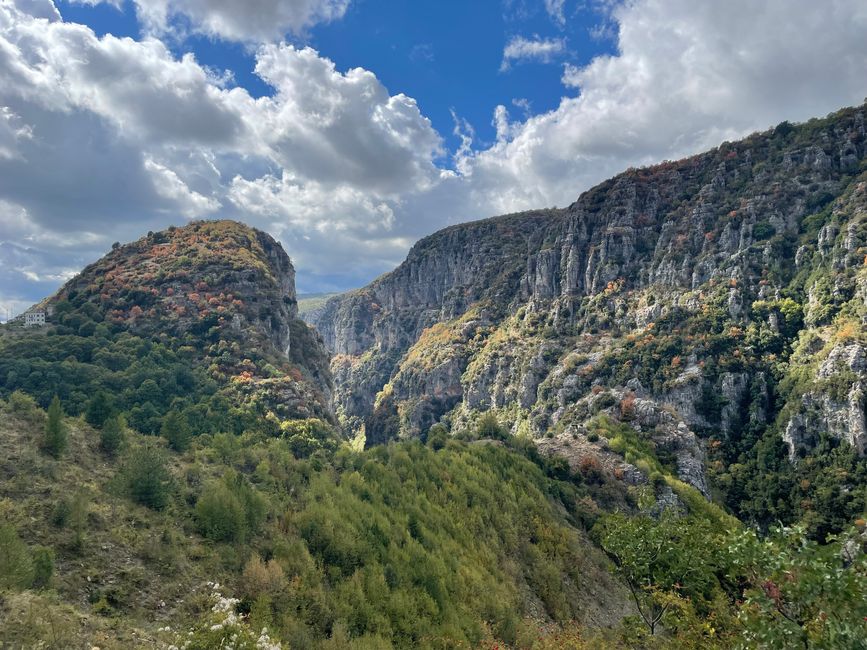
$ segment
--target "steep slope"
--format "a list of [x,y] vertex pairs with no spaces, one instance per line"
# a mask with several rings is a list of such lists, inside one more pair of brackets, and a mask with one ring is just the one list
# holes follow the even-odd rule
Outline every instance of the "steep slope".
[[[99,389],[115,394],[118,410],[129,411],[131,423],[143,432],[152,433],[175,398],[210,398],[211,418],[216,422],[235,421],[233,428],[242,429],[254,419],[271,413],[273,421],[313,417],[329,419],[330,374],[321,341],[298,317],[293,264],[278,243],[267,234],[233,221],[201,222],[157,232],[124,246],[116,244],[108,255],[85,269],[37,307],[47,310],[51,325],[43,330],[9,331],[0,348],[0,386],[5,394],[19,388],[35,394],[44,406],[57,393],[70,413],[79,413]],[[67,365],[54,363],[67,358]]]
[[[614,624],[633,611],[625,586],[610,572],[611,564],[583,530],[599,515],[592,497],[602,493],[568,477],[553,479],[543,458],[503,446],[456,443],[435,450],[414,442],[359,453],[348,451],[305,458],[285,440],[253,434],[201,436],[185,454],[167,453],[154,438],[127,432],[124,452],[117,457],[100,448],[100,433],[76,418],[64,419],[69,444],[58,459],[43,452],[45,415],[28,396],[18,393],[0,401],[0,640],[9,647],[168,648],[273,647],[255,643],[264,627],[287,648],[440,648],[500,646],[521,636],[532,641],[579,622],[583,633]],[[142,458],[155,458],[164,473],[162,506],[148,508],[131,488],[149,479],[135,468]],[[10,549],[19,557],[51,557],[37,580],[30,562],[18,562],[24,580],[8,573]],[[214,591],[241,599],[218,609]]]
[[[600,412],[629,423],[665,462],[706,495],[717,490],[735,510],[764,522],[820,509],[810,478],[833,457],[846,477],[829,489],[832,494],[848,493],[857,462],[845,449],[863,452],[866,442],[864,386],[867,215],[865,106],[794,126],[787,123],[689,159],[626,172],[586,192],[569,208],[507,216],[445,229],[417,243],[400,267],[363,289],[331,299],[314,321],[334,357],[335,407],[348,426],[366,431],[368,442],[422,435],[438,420],[458,430],[489,409],[516,432],[527,433],[576,462],[591,452],[617,466],[624,454],[587,432],[590,419]],[[780,497],[772,487],[754,481],[771,463],[782,490],[807,485],[797,496]],[[849,514],[863,506],[863,495],[836,503],[833,509]],[[786,456],[819,459],[794,465],[802,475],[784,477]]]

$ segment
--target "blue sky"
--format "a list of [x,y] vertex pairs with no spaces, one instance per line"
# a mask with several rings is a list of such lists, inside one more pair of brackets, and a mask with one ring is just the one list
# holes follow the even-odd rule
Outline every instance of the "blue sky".
[[0,313],[19,312],[48,294],[119,242],[195,219],[235,218],[270,233],[280,240],[295,264],[299,292],[335,291],[358,287],[399,264],[416,240],[448,225],[526,209],[569,205],[586,189],[627,168],[687,156],[787,120],[800,121],[863,102],[867,92],[867,4],[862,0],[537,0],[438,1],[345,0],[0,0]]
[[[400,92],[415,98],[421,109],[443,137],[450,153],[460,147],[460,139],[454,133],[453,112],[472,126],[482,145],[495,140],[492,114],[497,105],[506,105],[517,117],[554,110],[564,95],[578,94],[561,83],[562,64],[584,65],[598,55],[613,53],[617,45],[610,32],[606,37],[607,14],[602,5],[575,1],[562,3],[563,23],[546,9],[545,2],[530,0],[417,0],[358,0],[349,5],[341,20],[311,26],[301,34],[286,33],[287,40],[297,44],[309,45],[334,62],[339,70],[361,67],[373,71],[392,94]],[[202,35],[166,42],[177,55],[191,51],[201,64],[232,71],[236,83],[257,96],[272,94],[273,90],[254,73],[255,59],[251,46]],[[143,31],[129,0],[120,9],[109,4],[84,5],[64,0],[56,3],[64,19],[88,25],[97,33],[138,38]],[[546,61],[530,60],[511,65],[508,70],[500,71],[505,45],[514,37],[563,40],[563,51]]]

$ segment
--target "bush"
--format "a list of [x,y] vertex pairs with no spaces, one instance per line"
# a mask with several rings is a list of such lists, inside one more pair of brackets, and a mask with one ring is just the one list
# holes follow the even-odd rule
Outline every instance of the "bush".
[[267,502],[249,483],[245,477],[231,470],[222,479],[207,486],[196,505],[196,517],[201,533],[213,541],[228,542],[243,542],[259,530],[265,517]]
[[436,423],[429,429],[426,436],[425,443],[428,447],[435,451],[437,451],[444,448],[449,438],[448,432],[444,425],[440,423]]
[[33,579],[33,567],[31,557],[26,545],[19,537],[16,530],[9,524],[0,523],[0,589],[22,590],[31,586]]
[[160,431],[161,436],[167,440],[171,448],[178,452],[186,451],[189,447],[192,435],[185,417],[177,409],[172,409],[163,419]]
[[102,427],[107,420],[113,415],[113,408],[110,400],[106,392],[99,390],[89,402],[85,414],[85,420],[92,426],[98,428]]
[[32,558],[32,565],[33,569],[32,582],[32,587],[39,589],[46,588],[49,586],[54,570],[54,553],[52,549],[47,547],[38,547],[33,551]]
[[122,448],[125,436],[126,420],[122,415],[117,415],[108,419],[100,432],[100,447],[107,455],[114,456]]
[[133,450],[127,457],[119,474],[121,490],[135,502],[155,510],[161,510],[167,505],[173,486],[172,478],[167,466],[167,462],[163,451],[152,445],[147,444]]
[[496,415],[492,411],[488,411],[479,418],[477,425],[477,434],[480,439],[485,439],[504,440],[508,437],[506,432],[497,419]]
[[48,410],[46,427],[45,431],[44,446],[46,452],[55,458],[59,458],[63,454],[67,447],[68,442],[66,428],[63,422],[63,414],[59,398],[55,395],[53,398]]
[[8,400],[9,408],[11,412],[20,417],[26,419],[34,419],[41,410],[33,397],[19,390],[15,390],[10,396]]
[[246,535],[246,518],[243,506],[237,497],[222,482],[208,486],[196,504],[196,517],[201,533],[206,537],[214,541],[223,542],[238,542],[243,541]]

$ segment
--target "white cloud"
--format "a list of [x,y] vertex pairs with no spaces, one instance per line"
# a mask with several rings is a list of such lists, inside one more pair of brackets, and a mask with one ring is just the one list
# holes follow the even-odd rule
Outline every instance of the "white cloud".
[[580,96],[563,98],[557,109],[510,126],[512,137],[474,155],[463,164],[472,168],[472,183],[478,191],[487,192],[495,211],[572,202],[579,191],[631,165],[647,164],[667,158],[675,159],[776,124],[783,119],[802,120],[862,101],[867,91],[867,5],[857,0],[829,0],[820,4],[807,0],[770,0],[758,4],[748,0],[734,0],[724,3],[697,3],[691,0],[639,0],[615,6],[612,17],[618,26],[618,54],[596,58],[584,68],[566,67],[563,81],[580,90]]
[[534,61],[547,63],[566,51],[566,40],[561,38],[542,38],[538,36],[527,38],[520,36],[515,36],[505,45],[500,71],[508,70],[513,62]]
[[[461,143],[446,171],[435,167],[442,153],[441,139],[412,98],[389,92],[371,70],[340,70],[312,49],[270,43],[256,50],[256,72],[274,88],[273,96],[254,99],[242,88],[227,88],[222,72],[208,70],[191,57],[177,58],[157,39],[98,38],[87,28],[59,21],[47,0],[0,2],[0,304],[34,301],[54,288],[64,275],[99,256],[109,245],[196,215],[237,217],[279,236],[296,263],[302,291],[357,286],[399,261],[414,240],[447,224],[525,208],[568,204],[584,189],[627,167],[690,154],[787,119],[801,120],[861,101],[867,92],[867,8],[861,0],[782,0],[697,3],[690,0],[636,0],[615,6],[609,19],[617,28],[617,54],[596,58],[584,67],[564,66],[563,84],[578,90],[546,114],[510,116],[504,106],[493,110],[498,140],[486,149],[475,140],[472,125],[454,116]],[[203,3],[182,5],[190,12],[205,11]],[[214,12],[229,11],[222,3],[208,3]],[[536,54],[537,61],[566,53]]]
[[580,85],[582,69],[570,63],[565,63],[563,67],[563,73],[560,81],[567,87],[575,88]]
[[309,48],[297,49],[290,45],[266,45],[258,51],[256,73],[278,90],[275,97],[259,101],[262,119],[258,123],[260,136],[269,146],[275,161],[305,178],[325,183],[348,183],[382,193],[401,192],[431,183],[439,175],[431,161],[442,152],[440,137],[420,111],[414,99],[402,94],[391,96],[372,72],[357,67],[341,74],[331,62]]
[[564,9],[565,0],[544,0],[545,8],[550,17],[559,25],[564,26],[566,21]]
[[349,5],[350,0],[135,0],[139,18],[149,29],[158,34],[164,34],[177,29],[175,20],[179,17],[186,19],[192,31],[228,40],[247,42],[279,41],[287,32],[300,33],[306,28],[318,23],[328,22],[341,18]]

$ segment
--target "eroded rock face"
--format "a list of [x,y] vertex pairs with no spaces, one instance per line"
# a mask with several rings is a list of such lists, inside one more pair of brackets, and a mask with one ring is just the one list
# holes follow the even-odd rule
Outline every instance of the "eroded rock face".
[[790,458],[795,459],[806,452],[816,444],[819,434],[824,432],[847,442],[861,454],[867,452],[867,370],[867,347],[859,343],[836,345],[818,367],[813,389],[805,393],[795,414],[790,417],[785,426],[783,436],[790,449]]
[[[453,427],[470,426],[479,412],[494,409],[514,431],[541,439],[549,433],[583,436],[579,425],[599,412],[599,395],[634,395],[641,417],[631,421],[659,451],[673,455],[680,476],[706,494],[704,439],[739,440],[747,429],[758,432],[773,422],[782,407],[769,372],[797,340],[799,329],[828,327],[834,314],[849,301],[867,298],[867,280],[861,270],[865,256],[867,179],[852,174],[865,164],[864,107],[845,111],[808,128],[761,134],[686,160],[626,172],[586,192],[569,208],[522,213],[448,228],[418,242],[401,266],[363,289],[331,300],[314,321],[334,356],[336,406],[356,428],[372,416],[376,395],[387,386],[400,430],[392,435],[414,436],[442,417]],[[838,407],[817,396],[792,427],[812,430],[820,424],[863,449],[858,409],[864,398],[860,374]],[[803,291],[804,301],[792,310],[784,297]],[[808,279],[795,289],[789,288],[799,270]],[[600,408],[619,419],[617,409],[609,405]],[[864,327],[867,312],[853,308]],[[680,349],[657,348],[661,339]]]
[[331,373],[323,343],[318,334],[298,319],[294,266],[285,251],[270,235],[235,221],[193,222],[186,226],[153,233],[127,245],[118,245],[102,259],[86,268],[44,304],[51,307],[61,301],[90,302],[94,309],[104,313],[105,322],[143,336],[169,336],[188,345],[193,362],[210,368],[215,379],[236,386],[239,399],[263,399],[274,413],[284,418],[307,417],[331,418]]

